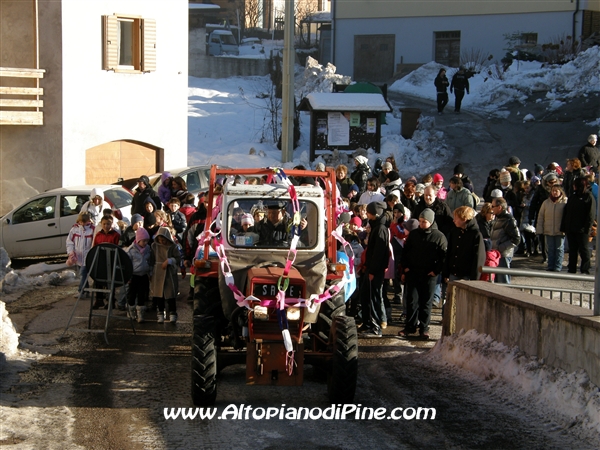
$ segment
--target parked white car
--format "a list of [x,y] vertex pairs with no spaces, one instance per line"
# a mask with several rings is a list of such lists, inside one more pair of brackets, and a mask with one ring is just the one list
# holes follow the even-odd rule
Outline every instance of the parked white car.
[[110,185],[83,185],[85,186],[64,187],[50,190],[32,197],[25,202],[2,217],[0,225],[0,247],[4,247],[10,257],[15,258],[33,256],[46,256],[66,253],[66,239],[72,226],[76,221],[79,212],[84,203],[88,201],[92,188],[99,188],[104,191],[105,201],[110,204],[111,208],[128,221],[130,220],[132,196],[130,192],[120,186]]

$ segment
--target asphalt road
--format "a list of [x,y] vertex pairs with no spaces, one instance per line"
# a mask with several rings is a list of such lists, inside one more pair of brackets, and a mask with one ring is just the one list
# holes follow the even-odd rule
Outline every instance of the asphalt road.
[[[161,325],[152,320],[136,326],[135,336],[128,322],[112,319],[109,336],[110,344],[105,343],[101,335],[69,331],[63,340],[59,340],[74,302],[75,286],[57,286],[32,291],[6,306],[21,336],[22,346],[51,355],[10,381],[3,378],[1,406],[5,437],[0,443],[18,448],[154,449],[191,448],[275,449],[418,448],[494,449],[517,448],[530,449],[597,448],[598,443],[585,440],[553,422],[524,401],[516,402],[497,396],[486,384],[451,366],[428,359],[426,353],[440,336],[440,309],[434,309],[431,341],[398,339],[400,310],[394,305],[393,324],[386,329],[383,339],[360,340],[359,375],[355,404],[370,408],[385,408],[388,413],[396,407],[427,407],[436,409],[435,420],[275,420],[164,419],[164,408],[193,408],[190,395],[191,309],[186,300],[186,287],[183,282],[178,303],[179,323]],[[300,387],[246,386],[244,366],[229,366],[219,376],[217,405],[219,415],[230,405],[258,408],[283,407],[329,408],[326,384],[307,366],[304,385]],[[85,329],[88,303],[83,301],[79,304],[73,328]],[[35,418],[15,422],[28,411]],[[102,327],[102,322],[95,318],[94,328]]]
[[[463,164],[466,172],[475,184],[477,195],[482,192],[489,170],[506,166],[511,155],[517,156],[522,160],[521,168],[533,169],[535,162],[545,167],[552,162],[558,162],[564,169],[567,158],[576,157],[581,146],[585,144],[589,135],[598,132],[598,127],[585,124],[600,118],[600,100],[597,96],[574,99],[552,112],[546,111],[546,102],[542,101],[535,103],[537,99],[544,99],[544,93],[533,93],[525,104],[513,102],[500,108],[511,112],[507,119],[491,118],[486,114],[471,111],[462,107],[460,115],[454,114],[448,106],[443,115],[438,115],[432,89],[432,101],[388,91],[388,97],[395,111],[404,107],[420,108],[423,116],[433,117],[435,121],[435,129],[444,132],[444,141],[454,154],[447,165],[438,168],[446,180],[451,176],[454,166],[459,163]],[[537,120],[524,123],[522,118],[527,114],[532,114]],[[405,174],[400,167],[402,177],[420,174]]]

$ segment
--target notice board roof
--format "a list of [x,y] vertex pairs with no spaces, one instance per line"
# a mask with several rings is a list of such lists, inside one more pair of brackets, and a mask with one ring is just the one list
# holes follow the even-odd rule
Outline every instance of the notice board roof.
[[392,108],[381,94],[371,93],[310,93],[299,104],[298,109],[302,111],[328,111],[351,112],[365,111],[368,112],[391,112]]

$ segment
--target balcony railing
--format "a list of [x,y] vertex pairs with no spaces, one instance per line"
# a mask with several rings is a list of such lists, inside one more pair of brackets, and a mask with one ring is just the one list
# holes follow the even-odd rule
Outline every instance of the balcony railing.
[[[0,125],[43,125],[43,112],[39,109],[43,107],[42,93],[44,89],[39,87],[39,80],[44,77],[45,69],[15,68],[6,68],[0,67]],[[25,83],[21,82],[10,81],[15,78],[26,79],[30,79],[33,81],[32,86],[18,86]]]

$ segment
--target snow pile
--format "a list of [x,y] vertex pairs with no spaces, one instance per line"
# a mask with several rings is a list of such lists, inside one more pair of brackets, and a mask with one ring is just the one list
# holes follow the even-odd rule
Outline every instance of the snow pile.
[[303,71],[296,76],[295,83],[295,92],[296,100],[299,101],[308,94],[313,93],[329,93],[333,92],[333,83],[345,85],[350,84],[351,78],[347,76],[336,74],[336,67],[329,62],[324,68],[318,61],[311,57],[308,57]]
[[8,312],[6,310],[4,301],[0,301],[0,312],[2,320],[0,324],[0,367],[4,368],[7,361],[7,357],[13,356],[17,351],[19,341],[18,339],[19,335],[14,327],[11,320],[8,316]]
[[[485,70],[469,79],[470,92],[463,100],[463,106],[469,109],[483,111],[496,115],[502,115],[502,111],[498,112],[498,108],[505,104],[515,101],[523,103],[535,92],[547,92],[547,110],[554,110],[565,104],[565,100],[582,96],[597,95],[600,91],[599,65],[600,55],[600,47],[592,47],[578,55],[574,60],[562,65],[547,65],[539,62],[513,61],[512,65],[502,74],[503,80],[491,75]],[[429,62],[393,84],[389,90],[427,98],[435,99],[435,89],[433,82],[440,68],[446,68],[449,81],[457,70],[433,62]]]
[[586,372],[582,370],[572,373],[546,366],[543,360],[527,356],[516,347],[510,348],[501,343],[495,341],[488,335],[479,333],[475,330],[466,331],[462,330],[459,334],[439,340],[435,347],[424,357],[434,364],[440,360],[471,372],[486,382],[488,389],[504,397],[509,398],[524,394],[527,403],[537,405],[539,411],[551,412],[553,418],[566,427],[578,426],[589,432],[600,434],[600,389],[591,382]]

